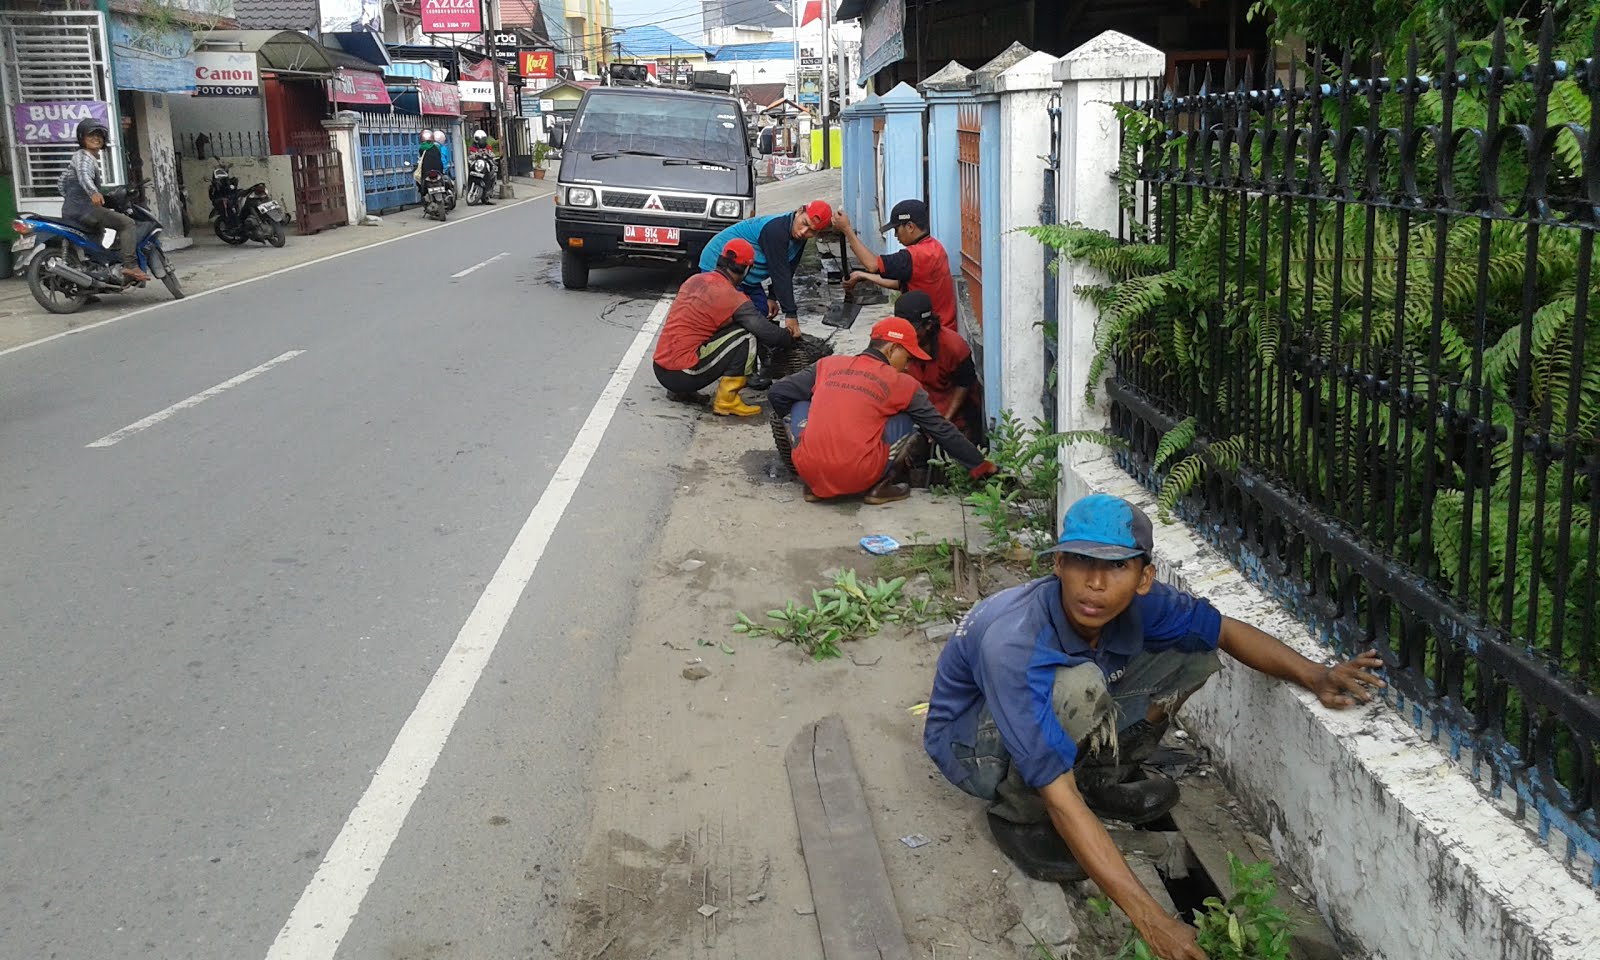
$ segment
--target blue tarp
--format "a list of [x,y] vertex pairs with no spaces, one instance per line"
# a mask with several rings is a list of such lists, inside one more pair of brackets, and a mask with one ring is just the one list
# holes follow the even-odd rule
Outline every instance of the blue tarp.
[[158,93],[193,93],[196,87],[195,65],[191,55],[195,45],[192,34],[187,28],[175,25],[157,30],[126,16],[113,15],[110,19],[110,32],[115,85],[117,89]]

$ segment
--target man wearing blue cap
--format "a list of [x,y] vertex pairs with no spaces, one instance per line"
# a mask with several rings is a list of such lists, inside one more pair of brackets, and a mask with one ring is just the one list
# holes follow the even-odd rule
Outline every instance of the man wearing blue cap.
[[1145,513],[1125,500],[1099,493],[1079,500],[1068,510],[1058,544],[1051,548],[1055,574],[987,597],[969,613],[940,655],[927,717],[924,747],[946,777],[964,791],[989,802],[988,820],[997,844],[1026,874],[1047,881],[1092,879],[1127,914],[1138,932],[1161,960],[1205,960],[1192,927],[1167,915],[1134,877],[1098,816],[1138,824],[1162,817],[1178,802],[1178,787],[1165,778],[1134,779],[1165,733],[1171,716],[1219,667],[1218,648],[1261,673],[1299,684],[1332,709],[1370,700],[1382,662],[1374,650],[1332,668],[1315,664],[1256,628],[1220,615],[1210,603],[1154,580],[1152,524]]

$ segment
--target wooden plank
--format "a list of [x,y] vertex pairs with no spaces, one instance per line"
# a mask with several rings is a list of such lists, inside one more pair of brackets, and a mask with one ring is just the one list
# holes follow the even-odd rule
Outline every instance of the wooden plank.
[[[1220,787],[1191,780],[1184,783],[1180,802],[1171,812],[1171,816],[1203,869],[1208,873],[1225,901],[1236,892],[1231,880],[1227,855],[1230,851],[1247,865],[1261,860],[1247,838],[1245,829],[1226,807],[1227,795]],[[1342,960],[1343,956],[1321,916],[1303,904],[1288,891],[1289,881],[1278,869],[1275,904],[1287,914],[1294,927],[1292,938],[1292,955],[1298,960]]]
[[894,899],[865,797],[841,719],[834,714],[804,728],[787,749],[786,764],[824,955],[829,960],[911,960],[912,955]]

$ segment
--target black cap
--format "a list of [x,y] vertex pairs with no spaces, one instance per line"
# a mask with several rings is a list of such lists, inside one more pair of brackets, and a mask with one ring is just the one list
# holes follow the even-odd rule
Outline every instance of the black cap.
[[908,320],[917,325],[933,322],[936,318],[929,295],[922,291],[910,291],[902,294],[896,301],[893,310],[894,315]]
[[905,223],[913,223],[925,231],[929,229],[929,214],[927,206],[922,200],[908,199],[898,202],[891,211],[889,221],[881,227],[881,232],[888,232]]

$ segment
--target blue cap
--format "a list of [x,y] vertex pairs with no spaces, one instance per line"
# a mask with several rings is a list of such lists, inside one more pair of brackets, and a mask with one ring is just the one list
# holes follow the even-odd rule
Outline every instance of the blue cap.
[[1078,500],[1067,511],[1058,543],[1041,553],[1070,553],[1108,560],[1129,559],[1141,555],[1150,556],[1153,552],[1153,529],[1150,519],[1141,509],[1123,499],[1106,494],[1094,494]]

